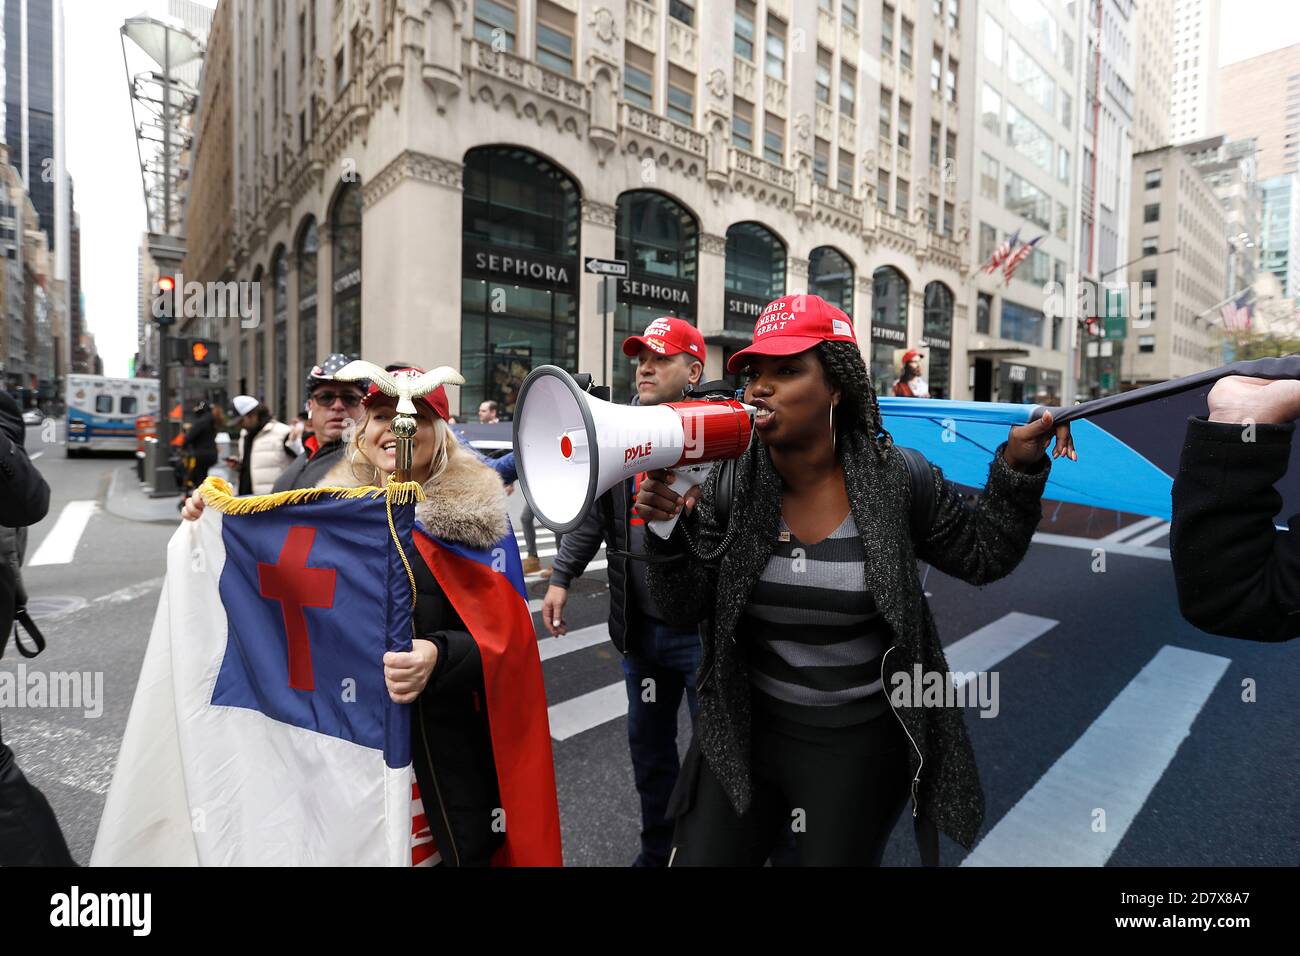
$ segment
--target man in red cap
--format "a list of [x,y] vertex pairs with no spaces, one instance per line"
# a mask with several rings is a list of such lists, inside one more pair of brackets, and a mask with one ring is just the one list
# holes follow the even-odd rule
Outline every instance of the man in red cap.
[[893,395],[903,397],[913,397],[926,398],[930,397],[928,386],[921,374],[921,361],[925,356],[918,350],[912,349],[905,352],[902,358],[900,376],[893,388]]
[[[641,849],[633,865],[665,866],[669,858],[673,826],[666,809],[678,776],[677,715],[684,693],[693,719],[696,709],[695,677],[700,661],[700,644],[697,630],[682,630],[668,625],[647,591],[645,562],[628,559],[626,553],[645,553],[645,522],[631,511],[641,475],[603,494],[578,528],[564,536],[555,559],[542,611],[545,627],[556,637],[566,632],[563,614],[570,582],[582,573],[604,542],[607,548],[610,597],[609,634],[622,654],[628,704],[628,735],[635,780],[641,802]],[[663,317],[654,320],[640,336],[629,336],[622,345],[624,355],[637,358],[635,406],[682,401],[687,385],[701,382],[707,348],[699,329],[683,319]]]

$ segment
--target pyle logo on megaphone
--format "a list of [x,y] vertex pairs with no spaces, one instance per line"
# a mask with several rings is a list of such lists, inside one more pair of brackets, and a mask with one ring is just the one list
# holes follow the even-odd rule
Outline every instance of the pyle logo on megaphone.
[[536,517],[557,534],[575,530],[600,494],[640,472],[739,457],[750,443],[754,408],[735,401],[676,402],[653,406],[623,406],[597,399],[582,391],[566,372],[551,365],[532,370],[520,389],[514,420],[514,446],[521,487]]
[[646,442],[645,444],[635,446],[626,450],[624,460],[625,464],[635,461],[650,455],[653,450],[653,446],[651,442]]

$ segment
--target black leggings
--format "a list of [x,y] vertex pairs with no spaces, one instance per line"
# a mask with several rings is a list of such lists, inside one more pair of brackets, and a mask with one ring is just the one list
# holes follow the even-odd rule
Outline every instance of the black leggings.
[[894,714],[888,711],[866,723],[842,728],[823,728],[788,722],[754,709],[752,747],[753,801],[746,815],[738,817],[725,792],[703,759],[690,807],[677,818],[671,866],[761,866],[786,840],[784,828],[793,829],[799,863],[804,866],[879,866],[889,837],[910,795],[908,753],[911,744]]

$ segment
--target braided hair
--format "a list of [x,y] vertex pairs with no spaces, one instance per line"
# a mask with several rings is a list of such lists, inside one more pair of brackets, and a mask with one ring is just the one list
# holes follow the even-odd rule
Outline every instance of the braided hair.
[[836,415],[836,430],[841,434],[852,431],[863,432],[874,452],[882,463],[888,460],[889,450],[893,443],[892,437],[884,428],[870,374],[857,345],[846,341],[823,341],[817,345],[814,351],[821,363],[828,383],[842,394]]

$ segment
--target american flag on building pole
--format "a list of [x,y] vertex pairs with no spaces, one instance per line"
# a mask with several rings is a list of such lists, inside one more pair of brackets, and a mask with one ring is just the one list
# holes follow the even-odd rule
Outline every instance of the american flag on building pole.
[[1017,244],[1020,230],[1018,228],[1014,233],[1005,239],[995,250],[989,260],[982,268],[983,273],[990,274],[995,273],[1005,261]]
[[1009,283],[1014,273],[1019,266],[1031,253],[1044,236],[1040,236],[1022,245],[1008,258],[1003,266],[1004,282]]
[[1225,329],[1236,331],[1249,330],[1251,323],[1251,309],[1248,303],[1249,290],[1221,306],[1220,312],[1223,323]]

